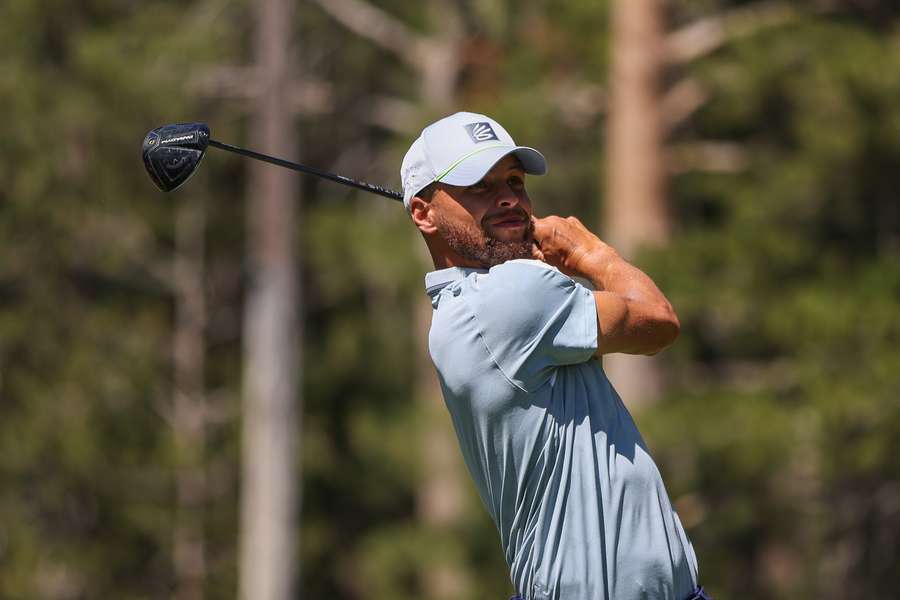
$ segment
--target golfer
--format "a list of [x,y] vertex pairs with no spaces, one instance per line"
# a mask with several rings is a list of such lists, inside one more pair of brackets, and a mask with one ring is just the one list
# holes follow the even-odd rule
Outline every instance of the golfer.
[[483,115],[461,112],[428,125],[406,153],[401,170],[405,205],[428,247],[436,269],[426,275],[425,284],[434,309],[428,344],[468,470],[497,529],[515,589],[523,600],[682,600],[707,598],[699,586],[695,553],[671,504],[657,468],[630,415],[603,372],[599,356],[609,353],[655,354],[676,340],[680,324],[669,302],[649,277],[626,261],[573,217],[534,218],[525,175],[543,175],[547,169],[544,157],[532,148],[518,146],[499,123]]

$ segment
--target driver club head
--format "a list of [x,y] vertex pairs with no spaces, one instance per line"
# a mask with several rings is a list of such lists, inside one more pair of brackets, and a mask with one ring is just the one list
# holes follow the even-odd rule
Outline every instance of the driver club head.
[[186,182],[195,171],[202,159],[209,144],[210,134],[209,128],[205,123],[196,122],[166,125],[152,130],[145,136],[142,146],[142,155],[146,170],[153,181],[164,192],[171,192]]

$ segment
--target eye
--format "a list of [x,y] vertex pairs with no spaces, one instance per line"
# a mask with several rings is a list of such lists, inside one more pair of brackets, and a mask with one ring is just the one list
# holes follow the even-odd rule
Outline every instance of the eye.
[[513,189],[524,189],[524,182],[522,178],[518,176],[512,176],[507,179],[507,184]]
[[468,190],[474,192],[481,192],[487,189],[487,183],[482,179],[476,183],[471,185],[467,187]]

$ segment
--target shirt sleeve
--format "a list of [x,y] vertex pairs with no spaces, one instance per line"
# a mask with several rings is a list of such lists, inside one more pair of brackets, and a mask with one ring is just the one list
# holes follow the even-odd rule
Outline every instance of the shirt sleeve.
[[515,260],[496,266],[487,274],[478,276],[473,284],[472,306],[481,336],[493,360],[512,383],[527,391],[535,390],[547,381],[557,367],[584,362],[592,358],[597,348],[597,327],[596,304],[591,291],[549,265],[532,260]]

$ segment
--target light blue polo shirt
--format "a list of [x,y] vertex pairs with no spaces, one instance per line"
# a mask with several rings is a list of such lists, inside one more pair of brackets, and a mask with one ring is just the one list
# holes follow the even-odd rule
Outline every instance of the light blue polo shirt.
[[426,274],[426,287],[434,308],[429,348],[466,463],[486,507],[496,524],[515,588],[527,600],[627,600],[650,599],[682,600],[694,590],[697,580],[697,563],[693,548],[671,506],[659,472],[630,415],[594,357],[597,346],[596,307],[592,292],[555,269],[535,260],[516,260],[488,269],[449,268]]

